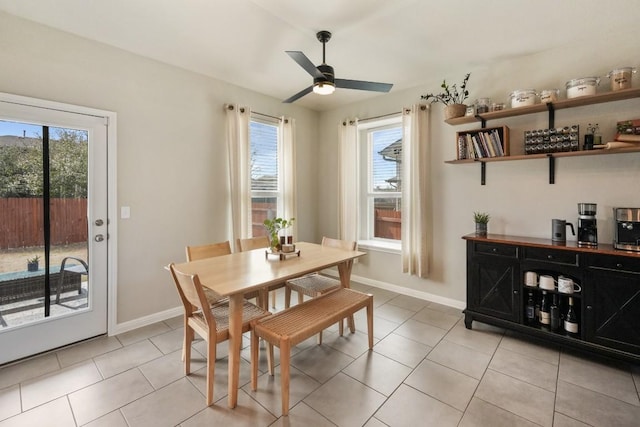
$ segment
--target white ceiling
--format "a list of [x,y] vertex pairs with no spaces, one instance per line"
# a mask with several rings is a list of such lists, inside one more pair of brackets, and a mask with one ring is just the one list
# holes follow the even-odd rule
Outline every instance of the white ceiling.
[[[469,69],[498,60],[527,55],[564,45],[608,35],[624,27],[635,27],[640,19],[640,0],[581,0],[577,1],[539,0],[182,0],[0,0],[0,10],[71,33],[260,92],[282,100],[311,85],[313,79],[286,54],[286,50],[301,50],[317,65],[322,60],[322,46],[315,35],[318,30],[329,30],[334,34],[327,46],[327,63],[335,68],[336,77],[393,83],[393,91],[424,85],[424,92],[435,91],[443,77],[455,82],[463,78],[450,72]],[[381,95],[373,92],[339,89],[331,96],[309,94],[295,103],[317,110],[327,110],[345,104]]]

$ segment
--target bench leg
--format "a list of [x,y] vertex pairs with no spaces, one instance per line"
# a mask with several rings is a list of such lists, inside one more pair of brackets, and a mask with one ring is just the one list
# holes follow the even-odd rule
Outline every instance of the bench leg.
[[366,308],[367,318],[368,338],[369,350],[373,350],[373,301],[372,298]]
[[291,349],[289,340],[286,338],[281,340],[280,351],[281,389],[282,411],[282,416],[288,416],[289,406],[290,382],[290,353]]

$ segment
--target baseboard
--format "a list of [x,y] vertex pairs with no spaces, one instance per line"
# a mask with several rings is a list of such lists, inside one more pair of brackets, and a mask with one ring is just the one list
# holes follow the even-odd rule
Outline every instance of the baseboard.
[[[404,295],[413,297],[427,301],[436,303],[462,310],[466,308],[466,303],[464,302],[404,287],[356,275],[352,275],[350,280],[366,285],[395,292]],[[178,316],[183,315],[184,311],[182,306],[177,307],[125,322],[116,324],[114,328],[109,333],[109,335],[116,335]],[[329,270],[325,270],[324,273],[338,278],[337,271]]]
[[[462,310],[466,308],[466,303],[463,301],[456,300],[404,287],[368,278],[355,275],[351,275],[351,281],[378,288],[395,292],[404,295],[409,296]],[[336,277],[338,277],[337,271],[331,270],[325,270],[324,273]]]
[[174,308],[159,312],[129,321],[116,324],[113,329],[109,333],[110,336],[116,335],[155,323],[185,314],[182,305]]

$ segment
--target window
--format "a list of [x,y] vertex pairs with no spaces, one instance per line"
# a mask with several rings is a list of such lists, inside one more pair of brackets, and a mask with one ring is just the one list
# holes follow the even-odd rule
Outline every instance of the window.
[[264,219],[276,217],[278,212],[282,210],[282,180],[280,176],[280,153],[278,133],[278,123],[274,121],[269,121],[252,117],[250,124],[250,160],[252,211],[252,232],[254,237],[267,234],[263,224]]
[[397,243],[401,240],[402,140],[401,117],[368,123],[359,126],[361,148],[360,153],[361,162],[360,185],[361,204],[360,215],[361,220],[360,236],[361,240]]

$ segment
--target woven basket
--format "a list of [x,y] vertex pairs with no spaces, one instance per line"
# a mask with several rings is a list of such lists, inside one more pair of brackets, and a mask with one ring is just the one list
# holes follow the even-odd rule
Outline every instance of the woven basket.
[[464,104],[453,104],[445,106],[444,112],[445,120],[464,116],[465,115],[467,106]]

